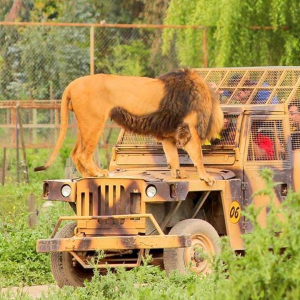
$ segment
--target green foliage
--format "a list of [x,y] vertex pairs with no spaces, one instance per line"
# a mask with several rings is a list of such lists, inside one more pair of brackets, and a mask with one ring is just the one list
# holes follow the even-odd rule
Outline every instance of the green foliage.
[[145,76],[148,71],[147,69],[149,57],[150,52],[142,42],[137,40],[129,44],[120,44],[115,47],[112,52],[111,62],[107,58],[102,62],[107,67],[109,72],[113,74],[117,73],[117,74],[137,76]]
[[144,9],[141,13],[142,19],[143,19],[145,24],[162,24],[164,19],[166,10],[170,1],[171,0],[156,0],[155,2],[146,0],[142,0],[142,1],[144,5]]
[[[43,172],[34,172],[35,167],[43,165],[51,154],[52,149],[26,149],[26,155],[28,167],[29,182],[34,183],[40,183],[42,180],[64,178],[64,170],[65,166],[64,162],[65,156],[63,155],[56,158],[53,164],[50,168]],[[16,149],[8,149],[6,155],[6,163],[5,180],[5,184],[16,183],[17,181],[17,168]],[[25,162],[23,159],[23,154],[21,149],[19,149],[19,154],[20,182],[25,182]],[[2,163],[3,151],[0,151],[0,168],[2,172]],[[67,149],[68,145],[65,145],[63,149]],[[5,195],[8,196],[8,194]]]
[[62,146],[59,151],[59,155],[63,166],[66,166],[66,162],[69,157],[70,157],[71,153],[73,147],[69,145],[75,144],[73,143],[75,142],[70,139],[70,138],[66,140],[65,140]]
[[273,199],[273,191],[272,172],[269,170],[264,170],[261,176],[267,180],[266,188],[255,195],[269,195],[270,199],[270,208],[267,218],[267,224],[265,229],[258,225],[257,218],[259,212],[251,205],[245,214],[247,218],[251,220],[254,228],[253,232],[243,236],[246,250],[245,255],[241,255],[237,256],[232,252],[227,243],[223,243],[222,253],[215,265],[216,270],[223,271],[213,273],[214,281],[214,289],[218,295],[216,295],[217,299],[298,299],[300,294],[300,279],[299,275],[300,259],[300,255],[298,250],[300,246],[300,226],[298,221],[300,216],[300,194],[296,194],[290,191],[287,198],[280,208],[276,208]]
[[49,259],[47,255],[36,254],[35,247],[37,238],[42,238],[46,232],[36,228],[32,229],[28,228],[26,217],[19,216],[18,218],[12,215],[9,215],[5,225],[1,228],[0,237],[1,246],[0,251],[0,257],[1,269],[0,271],[1,285],[5,286],[37,283],[44,284],[52,281],[49,272]]
[[[208,43],[209,65],[217,67],[271,65],[299,65],[300,59],[300,47],[298,41],[298,35],[300,28],[298,20],[300,5],[298,1],[292,0],[244,1],[239,0],[215,1],[199,0],[187,1],[171,0],[167,13],[165,24],[195,25],[208,26],[208,32],[207,41]],[[202,66],[197,55],[193,52],[202,44],[202,35],[198,32],[201,30],[190,30],[186,35],[186,32],[176,32],[172,29],[167,29],[164,34],[164,51],[168,53],[170,42],[175,39],[177,50],[179,54],[181,64],[196,67]],[[274,26],[273,30],[261,30],[253,29],[252,26],[263,26],[261,27]],[[288,27],[287,31],[281,27]]]

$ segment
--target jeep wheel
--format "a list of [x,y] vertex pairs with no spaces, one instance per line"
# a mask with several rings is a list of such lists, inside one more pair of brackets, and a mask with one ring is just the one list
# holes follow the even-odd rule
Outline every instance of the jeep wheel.
[[191,247],[174,249],[164,249],[163,257],[165,270],[169,273],[173,270],[177,270],[181,273],[187,273],[188,270],[198,273],[206,274],[211,272],[211,269],[209,261],[203,257],[203,252],[208,256],[220,254],[219,236],[214,227],[204,220],[196,219],[187,219],[178,223],[170,230],[169,235],[191,234]]
[[[73,265],[73,257],[70,253],[66,252],[52,252],[50,256],[51,271],[59,287],[62,287],[66,285],[76,287],[84,285],[84,280],[88,279],[89,281],[93,275],[93,270],[89,269],[85,269],[78,263],[75,265]],[[55,236],[55,238],[69,238],[74,236],[74,230],[76,226],[76,222],[72,222],[65,225]]]

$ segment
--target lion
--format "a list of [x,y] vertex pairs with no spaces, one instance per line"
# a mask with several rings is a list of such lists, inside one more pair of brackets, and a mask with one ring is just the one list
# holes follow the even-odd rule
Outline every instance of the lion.
[[99,74],[81,77],[71,82],[64,91],[61,103],[61,126],[59,136],[52,154],[45,165],[34,169],[37,171],[45,170],[52,164],[66,136],[68,120],[68,110],[74,111],[77,122],[77,140],[71,154],[75,165],[79,173],[84,177],[99,177],[108,175],[108,171],[99,168],[93,161],[93,153],[104,128],[106,120],[110,118],[125,129],[138,134],[151,135],[160,140],[173,178],[186,178],[186,174],[180,168],[177,146],[181,146],[186,150],[197,169],[199,178],[210,185],[214,184],[214,178],[207,173],[204,168],[201,144],[205,141],[211,139],[223,129],[223,114],[216,93],[209,87],[195,70],[186,68],[176,70],[155,78]]

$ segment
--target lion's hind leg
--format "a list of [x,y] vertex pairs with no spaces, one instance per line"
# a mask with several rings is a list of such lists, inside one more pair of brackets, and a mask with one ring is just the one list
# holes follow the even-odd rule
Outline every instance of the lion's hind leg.
[[80,136],[78,133],[76,143],[73,149],[71,154],[72,158],[73,161],[77,170],[82,176],[83,177],[90,177],[91,175],[81,163],[78,156],[81,151],[81,141]]
[[82,123],[78,122],[79,131],[81,143],[80,146],[80,151],[76,151],[76,158],[81,165],[86,169],[84,173],[88,176],[95,177],[103,177],[108,175],[108,171],[104,169],[101,169],[94,163],[93,158],[94,152],[97,144],[103,131],[104,125],[105,125],[105,121],[104,117],[98,119],[96,123],[94,119],[92,120],[85,120],[82,126]]
[[187,177],[186,173],[182,170],[180,168],[179,158],[177,148],[174,142],[168,139],[163,139],[165,140],[161,140],[163,148],[164,151],[166,156],[167,162],[171,170],[171,176],[174,178],[185,178]]

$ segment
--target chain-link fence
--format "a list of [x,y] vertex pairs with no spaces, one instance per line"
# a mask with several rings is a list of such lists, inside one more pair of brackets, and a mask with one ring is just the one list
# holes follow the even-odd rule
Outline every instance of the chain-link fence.
[[[162,37],[164,26],[145,27],[141,25],[125,25],[75,24],[68,26],[61,24],[46,25],[31,23],[16,23],[0,22],[0,100],[20,100],[32,99],[36,100],[51,99],[60,99],[63,90],[73,79],[92,73],[114,73],[118,74],[154,77],[179,66],[176,48],[172,44],[167,55],[162,53]],[[203,33],[203,28],[195,28],[192,30],[199,30],[199,35]],[[186,28],[176,27],[171,30],[187,30]],[[202,58],[203,49],[199,49],[199,58]]]

